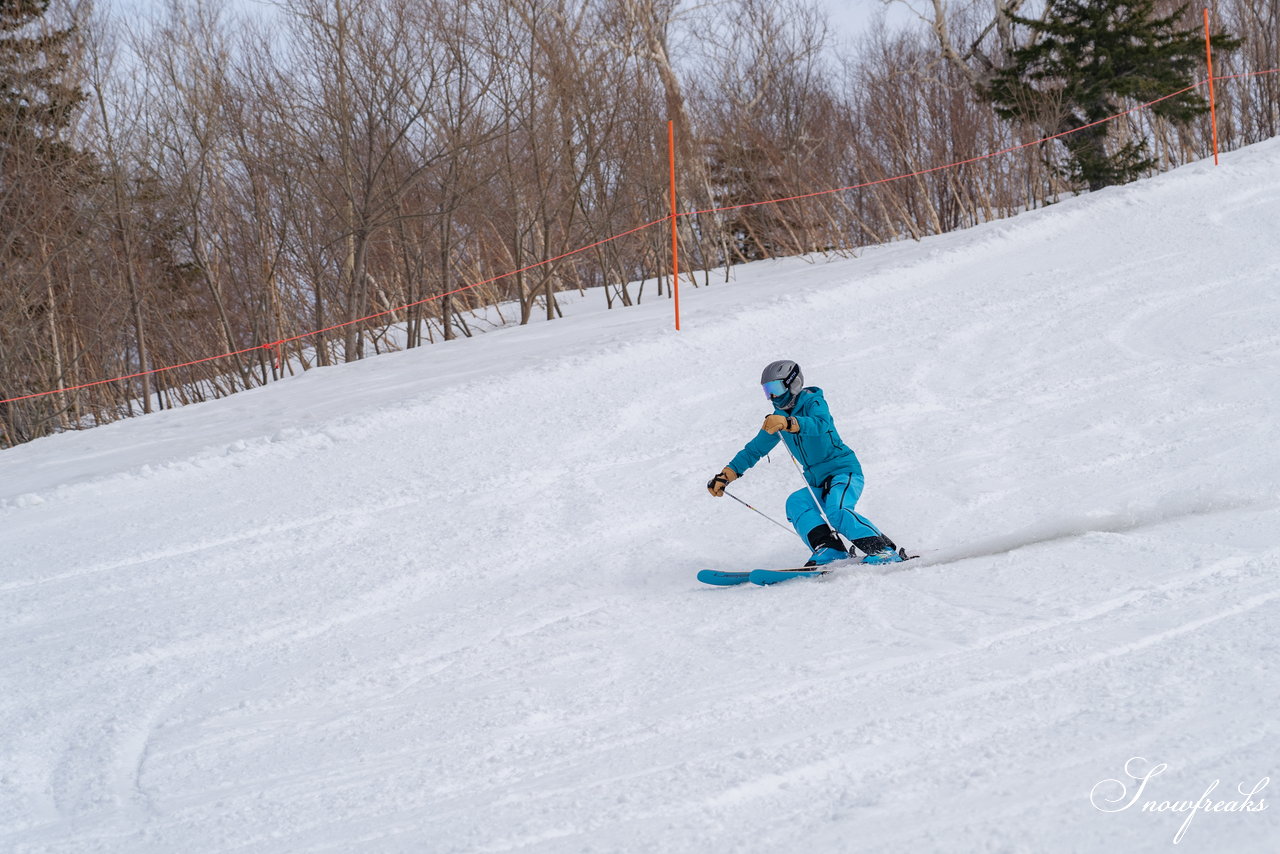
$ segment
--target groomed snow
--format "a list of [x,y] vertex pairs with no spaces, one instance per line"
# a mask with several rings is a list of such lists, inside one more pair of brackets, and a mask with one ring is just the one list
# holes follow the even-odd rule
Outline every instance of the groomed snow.
[[[684,332],[673,332],[666,300],[606,313],[600,293],[574,303],[569,317],[323,370],[232,398],[33,443],[0,453],[0,849],[17,851],[794,852],[1266,852],[1280,845],[1279,780],[1251,796],[1259,811],[1143,812],[1145,801],[1164,801],[1233,800],[1280,770],[1280,141],[962,233],[875,249],[856,259],[767,262],[736,269],[734,282],[683,290]],[[795,358],[826,397],[869,476],[861,510],[924,558],[899,572],[850,574],[768,588],[710,589],[693,580],[697,569],[789,565],[806,556],[798,542],[732,501],[708,498],[703,485],[752,434],[767,410],[755,380],[773,358]],[[788,458],[776,454],[729,488],[773,516],[800,480]],[[1125,765],[1140,775],[1159,765],[1137,801]]]

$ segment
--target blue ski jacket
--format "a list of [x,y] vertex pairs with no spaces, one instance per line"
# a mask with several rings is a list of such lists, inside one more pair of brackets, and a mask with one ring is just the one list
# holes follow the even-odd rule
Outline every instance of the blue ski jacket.
[[860,478],[863,476],[861,465],[853,451],[843,442],[836,429],[821,389],[814,386],[802,389],[790,411],[775,409],[775,414],[796,418],[800,432],[792,433],[784,431],[771,435],[762,429],[727,465],[740,476],[775,447],[781,437],[803,469],[805,478],[814,489],[820,489],[826,480],[836,474],[853,474]]

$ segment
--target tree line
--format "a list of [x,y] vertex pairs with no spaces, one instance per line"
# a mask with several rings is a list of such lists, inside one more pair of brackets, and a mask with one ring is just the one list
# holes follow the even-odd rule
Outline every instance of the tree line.
[[[534,265],[667,215],[667,121],[676,125],[681,210],[724,209],[678,220],[687,283],[705,287],[736,263],[802,253],[854,253],[861,246],[966,227],[1204,157],[1211,143],[1201,96],[1192,92],[1161,109],[1132,114],[1091,134],[888,183],[776,205],[732,206],[876,181],[1018,145],[1128,107],[1203,76],[1198,12],[1159,0],[1054,0],[1035,18],[1021,16],[1020,0],[958,8],[936,1],[919,28],[871,31],[853,48],[833,50],[826,21],[806,0],[723,0],[695,7],[669,0],[281,0],[271,16],[237,18],[216,1],[173,2],[158,20],[133,23],[77,3],[0,0],[0,400],[132,374],[132,379],[0,404],[0,447],[261,385],[302,370],[475,333],[493,323],[557,317],[559,292],[601,287],[610,308],[668,294],[669,230],[648,228],[539,266]],[[1276,68],[1279,18],[1275,0],[1226,0],[1215,9],[1216,73]],[[1280,132],[1280,79],[1261,76],[1218,86],[1219,138],[1228,150]],[[1073,80],[1073,52],[1102,57],[1092,80]]]

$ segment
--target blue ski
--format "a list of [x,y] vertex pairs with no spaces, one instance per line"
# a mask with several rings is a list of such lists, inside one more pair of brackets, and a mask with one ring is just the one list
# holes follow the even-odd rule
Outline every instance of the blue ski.
[[697,579],[706,584],[718,586],[732,586],[750,582],[758,584],[770,584],[796,577],[812,577],[825,574],[824,571],[809,570],[796,568],[779,570],[761,569],[749,571],[733,571],[701,570],[697,575]]
[[720,571],[707,569],[700,571],[697,575],[698,580],[707,584],[719,586],[731,586],[748,582],[750,578],[750,572],[742,571]]
[[[776,569],[758,569],[747,571],[725,571],[705,569],[698,572],[697,579],[702,583],[718,586],[734,586],[750,582],[759,585],[769,585],[796,578],[811,578],[825,575],[832,571],[867,565],[854,558],[847,560],[842,560],[827,564],[820,568],[808,567]],[[904,561],[916,559],[919,555],[908,555],[904,549],[899,552]],[[882,569],[887,566],[896,566],[896,564],[880,564],[867,567],[874,569]]]
[[749,572],[749,582],[758,585],[770,585],[796,578],[815,578],[827,574],[822,570],[780,570],[758,569]]

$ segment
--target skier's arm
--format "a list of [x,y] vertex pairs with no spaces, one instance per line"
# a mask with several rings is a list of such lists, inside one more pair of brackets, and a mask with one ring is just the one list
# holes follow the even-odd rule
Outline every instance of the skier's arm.
[[832,418],[825,400],[818,398],[809,408],[809,414],[802,416],[796,416],[791,419],[798,425],[798,429],[790,432],[797,432],[803,435],[812,435],[824,432],[833,428]]
[[740,476],[776,446],[781,437],[777,433],[771,434],[766,432],[762,429],[757,434],[729,463],[728,467]]

